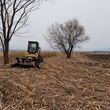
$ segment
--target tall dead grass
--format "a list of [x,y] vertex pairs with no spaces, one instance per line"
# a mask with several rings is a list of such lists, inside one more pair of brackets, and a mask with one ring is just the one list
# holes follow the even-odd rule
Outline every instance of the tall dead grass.
[[55,57],[61,55],[61,52],[53,51],[43,51],[42,53],[41,51],[41,56],[44,58]]
[[3,55],[2,51],[1,53],[0,51],[0,57],[4,56]]
[[[55,57],[61,55],[61,53],[56,51],[43,51],[42,50],[41,55],[43,58]],[[17,57],[25,57],[26,53],[25,51],[13,51],[15,52],[10,52],[9,54],[10,58],[15,59]]]
[[25,57],[26,52],[24,51],[12,51],[14,52],[10,52],[9,55],[11,59],[15,59],[17,57]]

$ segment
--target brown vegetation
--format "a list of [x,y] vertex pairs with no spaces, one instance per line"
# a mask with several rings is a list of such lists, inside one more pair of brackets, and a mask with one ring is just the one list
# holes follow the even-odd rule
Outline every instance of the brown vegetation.
[[[60,53],[62,52],[50,51],[43,51],[42,50],[41,55],[43,58],[54,57],[62,54]],[[10,59],[15,59],[17,57],[25,57],[26,53],[25,51],[13,51],[15,52],[10,52],[9,57],[10,55]]]
[[97,59],[95,54],[90,54],[92,55],[86,54],[82,54],[76,53],[71,59],[67,59],[62,55],[54,57],[50,57],[45,59],[44,66],[42,69],[32,68],[14,68],[8,67],[4,69],[0,69],[0,109],[3,110],[109,110],[110,108],[110,56],[108,55],[97,55]]

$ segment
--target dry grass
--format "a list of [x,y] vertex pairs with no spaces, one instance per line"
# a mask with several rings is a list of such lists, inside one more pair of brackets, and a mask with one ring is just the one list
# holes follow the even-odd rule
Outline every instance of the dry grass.
[[17,57],[25,57],[26,52],[24,51],[14,51],[9,53],[10,58],[15,59]]
[[1,51],[0,53],[0,57],[4,56],[3,55]]
[[68,60],[64,57],[63,56],[51,57],[45,59],[44,66],[42,69],[38,70],[34,68],[10,68],[0,69],[0,109],[3,110],[110,110],[110,60],[110,56],[108,56],[98,55],[97,59],[93,58],[97,56],[91,55],[93,56],[86,55],[76,54],[69,60]]
[[53,51],[43,51],[42,53],[41,51],[41,56],[43,56],[45,58],[54,57],[62,55],[61,54],[61,52]]
[[[42,53],[41,51],[41,56],[44,58],[55,57],[59,55],[61,55],[61,53],[60,52],[52,51],[43,51]],[[10,58],[15,59],[17,57],[25,57],[26,53],[25,51],[13,51],[15,52],[10,52]]]

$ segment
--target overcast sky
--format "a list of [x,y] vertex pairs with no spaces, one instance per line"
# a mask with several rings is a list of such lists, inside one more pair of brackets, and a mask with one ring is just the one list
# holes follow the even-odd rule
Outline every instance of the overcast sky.
[[54,22],[62,23],[70,19],[78,19],[79,22],[85,27],[86,33],[90,38],[89,42],[87,42],[80,46],[83,47],[79,50],[101,50],[108,49],[110,50],[110,27],[110,0],[55,0],[52,2],[48,2],[43,4],[41,8],[37,10],[32,13],[29,20],[29,24],[27,28],[27,32],[22,36],[26,36],[24,37],[13,37],[10,43],[10,48],[13,49],[26,49],[28,40],[34,40],[39,42],[42,49],[46,49],[50,48],[44,37],[44,35],[50,25],[56,23]]

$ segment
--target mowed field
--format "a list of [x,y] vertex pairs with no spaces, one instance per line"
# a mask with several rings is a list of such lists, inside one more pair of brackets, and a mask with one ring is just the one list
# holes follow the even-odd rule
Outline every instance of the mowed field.
[[[39,69],[33,67],[29,68],[11,67],[8,65],[7,67],[3,67],[3,65],[0,69],[0,110],[110,110],[110,55],[99,54],[81,53],[75,53],[72,57],[71,59],[66,59],[64,55],[60,54],[55,54],[54,52],[55,56],[44,57],[44,63],[43,68]],[[3,59],[1,58],[0,58],[1,61]]]

